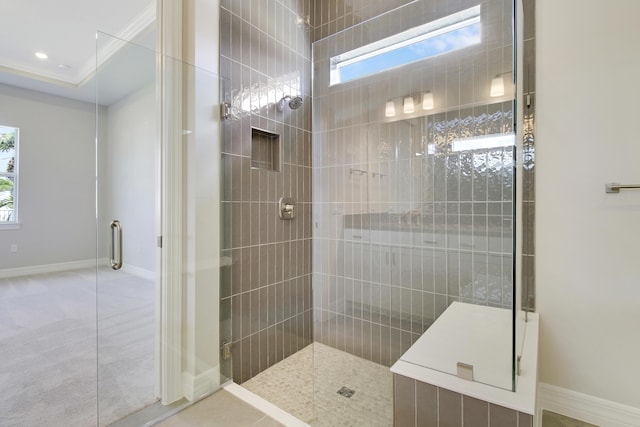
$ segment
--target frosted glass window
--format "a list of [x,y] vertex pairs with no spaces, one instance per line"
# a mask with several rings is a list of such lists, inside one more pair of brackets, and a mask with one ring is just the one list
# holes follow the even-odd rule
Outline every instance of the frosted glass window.
[[481,39],[480,6],[471,8],[408,30],[331,58],[331,66],[330,85],[342,83],[378,73],[438,55],[457,50],[480,43]]
[[486,135],[470,138],[459,139],[452,141],[451,151],[456,152],[473,150],[490,149],[494,148],[515,146],[516,144],[515,133],[506,133],[502,134]]

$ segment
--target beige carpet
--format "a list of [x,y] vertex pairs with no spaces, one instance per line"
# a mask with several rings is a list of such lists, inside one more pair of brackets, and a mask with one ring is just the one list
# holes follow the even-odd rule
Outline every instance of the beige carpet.
[[[96,335],[96,275],[94,270],[89,269],[0,280],[0,426],[92,426],[99,425],[106,425],[150,404],[156,400],[153,394],[153,324],[154,320],[153,283],[122,272],[101,271],[99,285],[99,329]],[[100,349],[99,358],[96,349],[98,344]]]

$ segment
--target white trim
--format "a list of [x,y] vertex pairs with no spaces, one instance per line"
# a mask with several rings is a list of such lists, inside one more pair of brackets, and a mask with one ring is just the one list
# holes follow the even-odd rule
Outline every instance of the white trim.
[[3,230],[13,230],[20,229],[21,227],[21,223],[19,222],[8,222],[0,224],[0,231]]
[[[40,70],[36,70],[17,63],[11,64],[5,64],[0,67],[0,71],[2,71],[37,80],[67,87],[77,88],[82,86],[95,75],[96,67],[96,62],[95,57],[91,57],[82,65],[78,69],[79,71],[72,76],[66,77],[58,73]],[[156,21],[156,5],[152,1],[144,10],[124,27],[115,37],[121,40],[112,40],[101,49],[99,66],[108,61],[114,54],[118,52],[123,45],[122,40],[127,41],[131,41],[138,35],[150,27]]]
[[[114,36],[109,35],[108,41],[98,49],[97,58],[91,58],[81,67],[74,83],[78,86],[81,86],[95,76],[96,69],[98,69],[105,64],[124,47],[133,42],[136,37],[154,25],[156,21],[156,4],[152,2],[144,9],[140,15],[135,18],[124,28]],[[101,32],[97,33],[106,34]]]
[[124,45],[122,41],[132,42],[138,34],[140,34],[156,21],[156,4],[152,1],[145,9],[119,32],[104,45],[100,49],[98,53],[98,61],[96,66],[96,58],[90,58],[83,66],[79,68],[80,70],[76,75],[76,80],[68,82],[77,86],[81,86],[95,75],[97,69],[113,57]]
[[[120,272],[142,278],[142,279],[149,280],[154,282],[158,280],[158,274],[154,271],[145,269],[127,264],[125,263],[120,271]],[[100,267],[105,267],[111,269],[111,262],[109,258],[103,257],[105,258],[99,258],[97,264]]]
[[[219,6],[217,1],[196,0],[184,3],[182,23],[184,27],[182,50],[182,60],[199,68],[187,67],[182,82],[182,125],[176,129],[176,141],[181,141],[183,178],[184,182],[182,198],[183,226],[183,313],[182,348],[183,371],[196,376],[201,372],[213,369],[220,364],[219,310],[211,305],[211,301],[219,301],[219,270],[216,266],[220,255],[219,240],[219,165],[220,161],[219,126],[220,116],[212,115],[212,106],[219,105],[219,80],[217,74],[217,49],[219,30],[217,25]],[[191,389],[185,389],[185,396],[190,397]],[[212,178],[211,170],[216,172]]]
[[0,270],[0,278],[6,278],[49,273],[90,268],[96,268],[96,260],[94,259],[85,260],[41,265],[4,269]]
[[261,411],[278,422],[288,427],[309,427],[309,424],[306,423],[250,391],[235,383],[229,383],[222,388],[230,393]]
[[542,426],[542,411],[546,410],[573,418],[605,427],[623,427],[640,426],[640,409],[575,391],[540,382],[538,392],[539,398],[537,412],[537,427]]
[[138,267],[124,264],[122,271],[128,274],[130,274],[147,280],[154,281],[156,280],[156,272]]
[[[163,350],[164,333],[162,320],[163,316],[163,282],[164,270],[163,251],[161,245],[164,215],[163,206],[163,186],[162,139],[158,138],[155,148],[155,221],[156,245],[155,258],[156,262],[155,279],[155,304],[154,311],[155,323],[154,346],[154,372],[155,376],[154,393],[161,401],[165,402],[163,375],[164,375]],[[162,87],[160,77],[162,73],[162,61],[156,60],[156,75],[155,96],[156,94],[155,115],[158,126],[158,134],[162,136],[162,116],[163,106],[157,101],[162,99]],[[156,16],[157,22],[156,45],[161,47],[164,30],[162,15],[163,5],[162,0],[156,0]]]
[[[57,76],[45,75],[40,72],[27,70],[17,65],[13,66],[7,65],[0,65],[0,72],[10,73],[18,76],[36,80],[61,86],[66,87],[74,88],[78,88],[79,84],[75,83],[72,81],[62,79]],[[95,69],[95,62],[94,67]]]
[[190,372],[183,372],[183,387],[185,398],[190,401],[193,402],[213,393],[215,391],[220,388],[220,370],[219,365],[202,373],[195,377]]
[[161,229],[162,243],[160,269],[161,278],[159,308],[160,312],[158,352],[159,353],[160,397],[163,404],[170,404],[184,397],[182,359],[183,346],[182,339],[183,272],[182,189],[182,143],[182,127],[176,124],[180,122],[180,108],[182,104],[182,76],[179,69],[174,70],[168,56],[179,57],[182,43],[182,1],[159,0],[157,14],[159,26],[158,37],[158,44],[161,56],[157,65],[159,70],[157,86],[159,101],[159,117],[161,129],[159,164]]

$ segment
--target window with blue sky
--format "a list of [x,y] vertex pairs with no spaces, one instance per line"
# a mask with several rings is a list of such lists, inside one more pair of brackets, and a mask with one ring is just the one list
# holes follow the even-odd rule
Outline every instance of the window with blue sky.
[[471,8],[408,30],[331,58],[331,70],[330,85],[338,84],[364,77],[449,52],[457,50],[480,43],[481,39],[480,6]]

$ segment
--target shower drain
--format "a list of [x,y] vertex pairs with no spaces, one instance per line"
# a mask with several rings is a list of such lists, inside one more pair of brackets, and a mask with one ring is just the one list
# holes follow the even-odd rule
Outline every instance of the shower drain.
[[336,392],[339,394],[347,398],[351,398],[354,395],[355,391],[344,386]]

